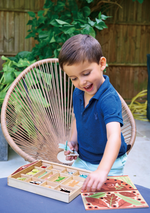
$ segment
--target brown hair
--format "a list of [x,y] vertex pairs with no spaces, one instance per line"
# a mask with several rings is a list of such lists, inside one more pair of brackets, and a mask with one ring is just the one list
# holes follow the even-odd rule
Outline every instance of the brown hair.
[[75,63],[83,62],[87,60],[89,62],[95,62],[98,64],[99,64],[100,58],[103,56],[101,46],[99,42],[93,37],[89,35],[78,34],[68,39],[63,45],[60,52],[59,57],[59,63],[61,68],[63,69],[63,65],[68,64],[66,65],[71,65]]

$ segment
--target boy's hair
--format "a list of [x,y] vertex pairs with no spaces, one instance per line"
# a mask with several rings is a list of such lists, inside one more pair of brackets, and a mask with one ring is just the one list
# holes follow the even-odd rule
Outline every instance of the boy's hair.
[[91,62],[95,62],[98,64],[99,64],[100,58],[103,56],[101,46],[99,42],[93,37],[89,35],[78,34],[68,39],[63,45],[60,52],[59,57],[59,63],[62,70],[63,68],[63,66],[67,64],[68,65],[73,65],[74,63],[78,63],[86,61]]

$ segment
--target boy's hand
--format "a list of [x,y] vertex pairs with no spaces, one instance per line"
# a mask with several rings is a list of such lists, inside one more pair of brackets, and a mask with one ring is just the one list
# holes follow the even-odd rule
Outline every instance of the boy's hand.
[[[68,145],[72,151],[74,151],[72,150],[78,151],[78,144],[77,143],[73,141],[69,141],[68,144]],[[77,156],[67,156],[68,155],[71,153],[69,150],[68,151],[64,151],[65,156],[66,155],[66,160],[70,160],[70,161],[78,159],[77,158]]]
[[90,173],[84,182],[81,190],[82,193],[85,189],[88,192],[95,192],[96,190],[100,190],[102,186],[106,180],[107,179],[107,175],[106,171],[97,170],[95,171]]

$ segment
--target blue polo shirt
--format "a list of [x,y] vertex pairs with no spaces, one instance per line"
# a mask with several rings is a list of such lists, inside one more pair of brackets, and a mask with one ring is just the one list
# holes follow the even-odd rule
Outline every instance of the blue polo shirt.
[[[90,100],[88,105],[84,109],[84,92],[75,87],[73,95],[73,102],[74,112],[76,120],[78,145],[79,150],[79,157],[84,160],[93,164],[99,164],[103,155],[107,140],[106,124],[110,122],[119,122],[121,126],[123,125],[122,112],[122,108],[120,99],[116,91],[109,81],[109,77],[104,75],[105,81],[100,87],[97,92]],[[121,147],[118,156],[119,157],[126,153],[127,145],[124,140],[122,133],[121,134]]]

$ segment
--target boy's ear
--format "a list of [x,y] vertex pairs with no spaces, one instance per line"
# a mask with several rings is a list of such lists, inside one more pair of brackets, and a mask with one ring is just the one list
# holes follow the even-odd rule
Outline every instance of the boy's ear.
[[103,71],[106,67],[106,58],[105,57],[101,57],[100,60],[101,70]]

